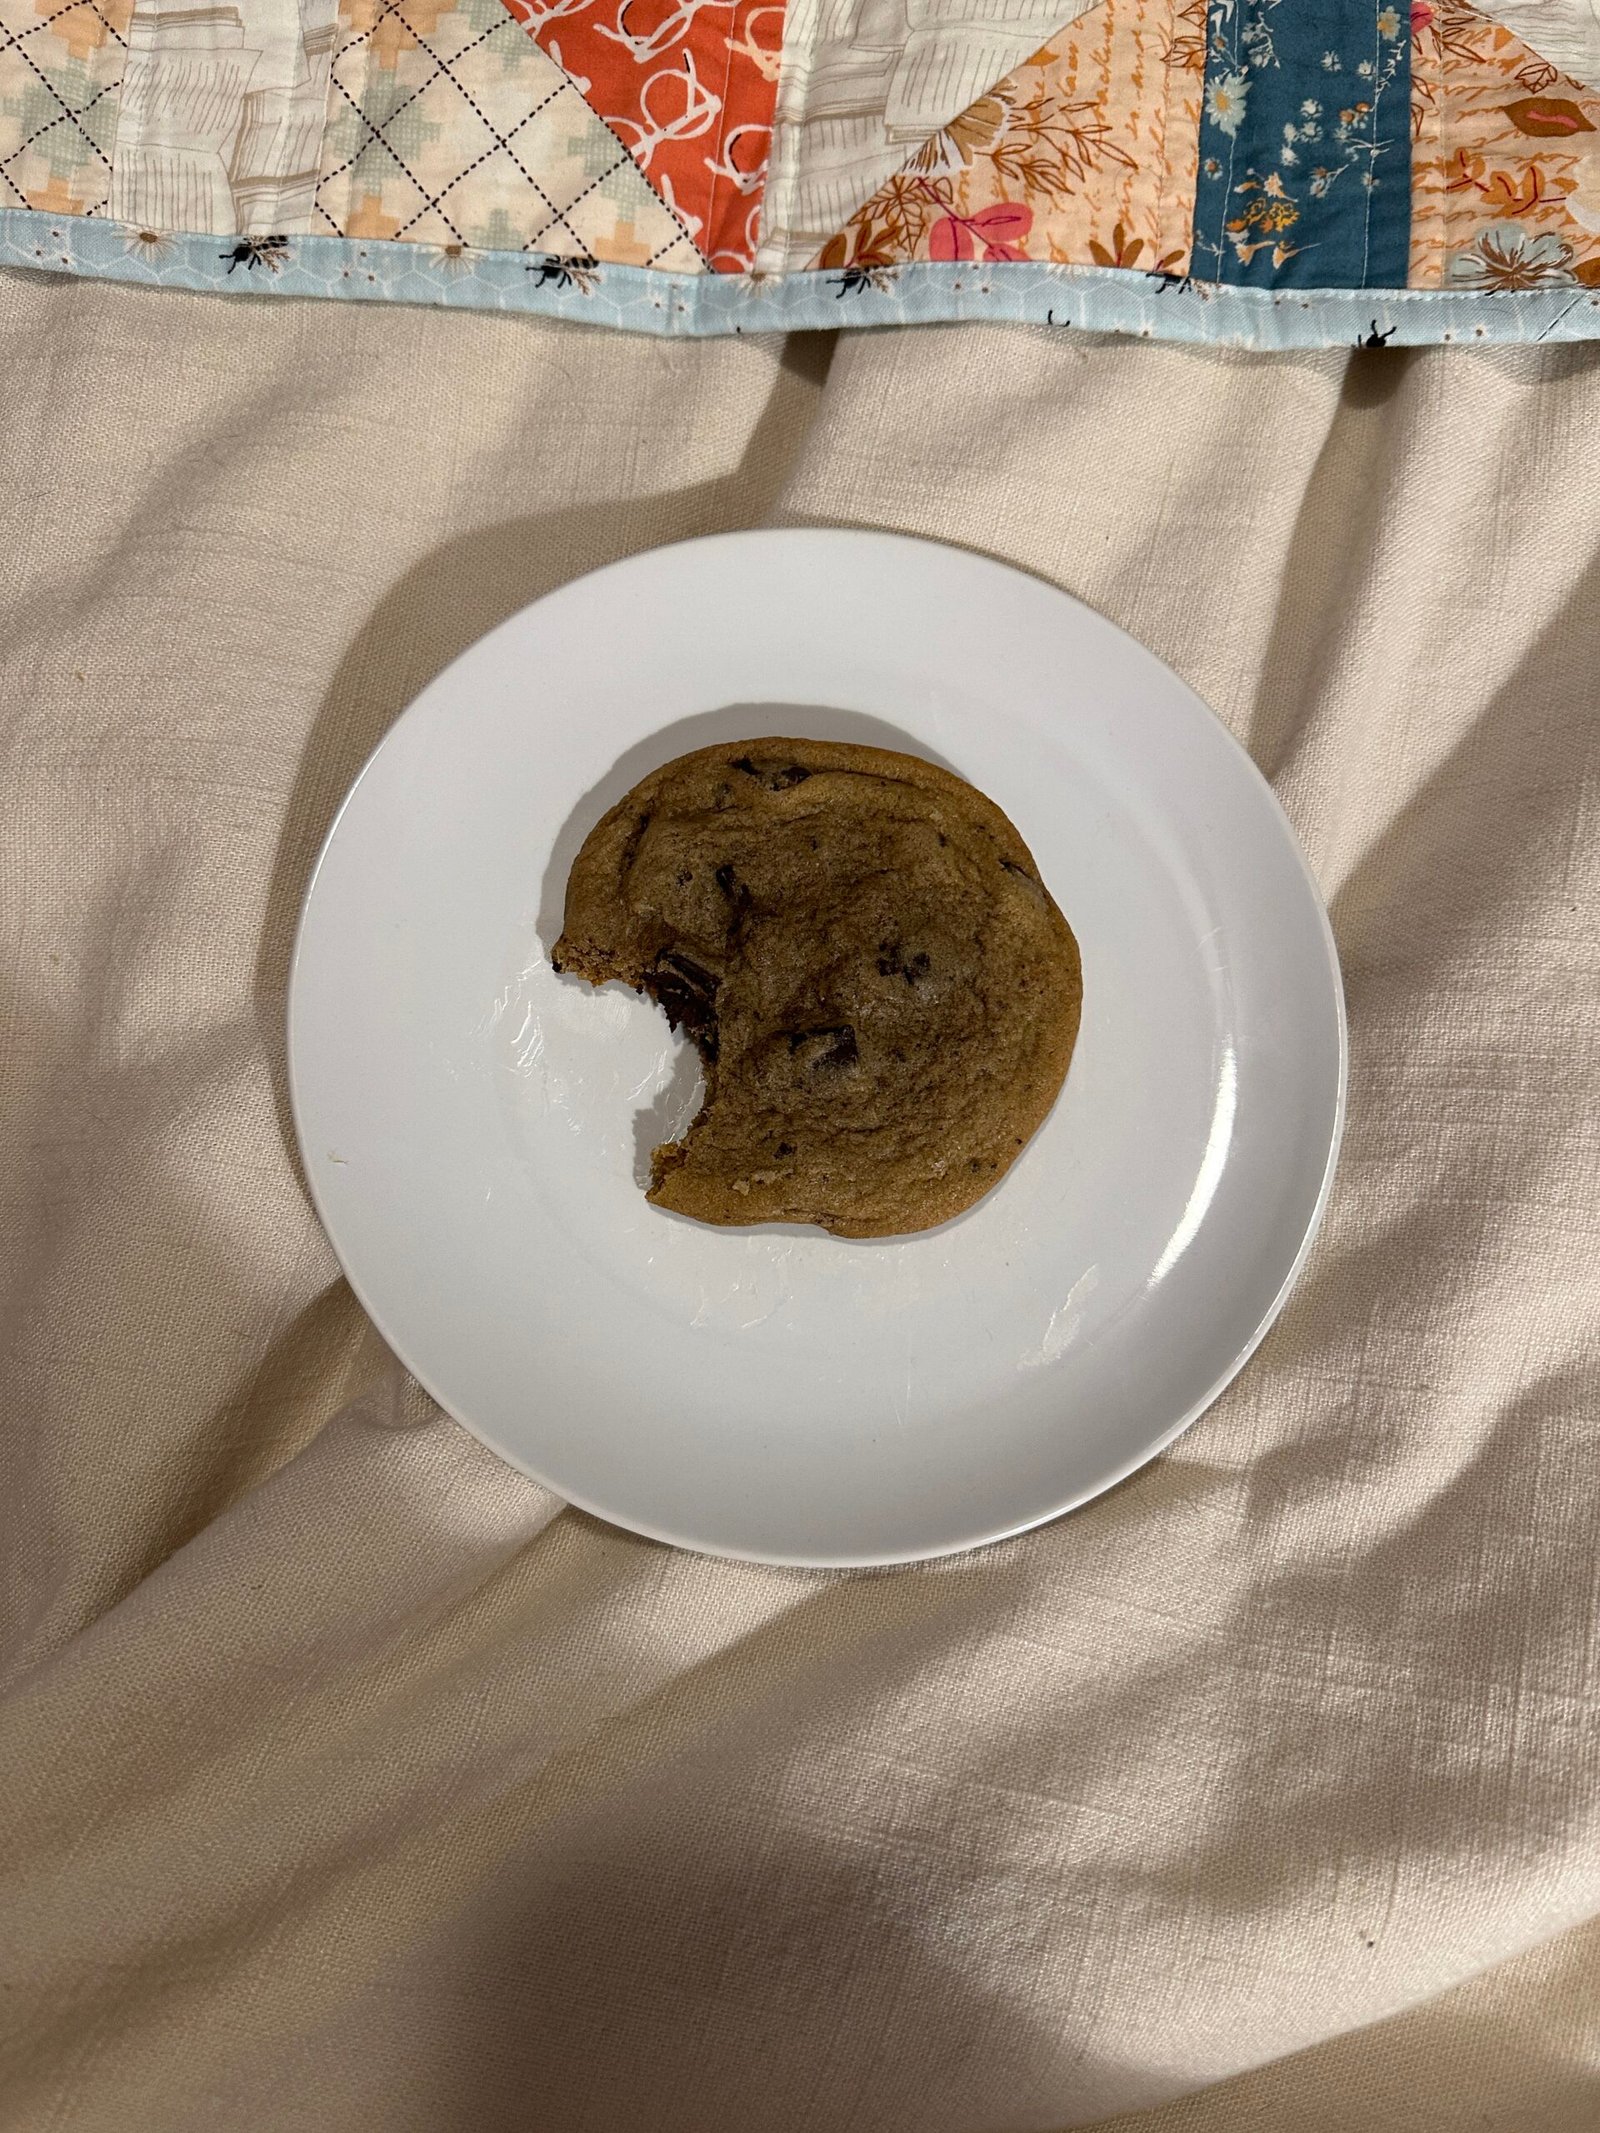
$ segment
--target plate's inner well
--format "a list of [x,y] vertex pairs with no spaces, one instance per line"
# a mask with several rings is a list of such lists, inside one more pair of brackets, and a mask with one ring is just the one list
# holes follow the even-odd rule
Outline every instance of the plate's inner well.
[[[345,806],[310,891],[295,968],[291,1045],[296,1112],[316,1199],[347,1272],[393,1346],[443,1403],[513,1459],[589,1509],[689,1545],[796,1561],[886,1561],[965,1545],[1049,1516],[1131,1470],[1215,1394],[1270,1320],[1313,1226],[1331,1161],[1342,1089],[1342,1020],[1326,919],[1285,822],[1250,763],[1181,682],[1123,635],[1050,587],[962,552],[873,535],[786,532],[697,543],[616,565],[530,608],[464,655],[391,731]],[[689,749],[765,730],[865,741],[942,761],[992,797],[1016,824],[1081,944],[1085,1010],[1065,1090],[1009,1175],[962,1218],[921,1235],[852,1242],[803,1228],[711,1229],[649,1206],[640,1188],[652,1148],[684,1129],[698,1105],[698,1063],[645,998],[559,978],[550,965],[571,859],[591,826],[647,770]],[[724,621],[708,635],[695,620],[714,600]]]

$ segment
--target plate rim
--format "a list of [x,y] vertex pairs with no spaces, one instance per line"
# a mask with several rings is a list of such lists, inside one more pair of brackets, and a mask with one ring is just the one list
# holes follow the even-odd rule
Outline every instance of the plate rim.
[[[423,681],[371,747],[337,806],[317,849],[299,902],[285,987],[285,1054],[288,1097],[302,1179],[324,1236],[352,1293],[390,1351],[442,1411],[504,1463],[565,1503],[618,1530],[711,1559],[811,1570],[868,1570],[945,1560],[1037,1531],[1116,1488],[1171,1447],[1218,1399],[1251,1360],[1280,1317],[1315,1244],[1331,1197],[1347,1120],[1350,1070],[1349,1023],[1342,968],[1326,900],[1294,825],[1249,749],[1188,681],[1131,631],[1043,572],[964,543],[872,527],[818,525],[725,530],[647,546],[560,581],[480,633]],[[319,880],[347,815],[382,752],[449,674],[496,635],[571,588],[687,551],[739,546],[809,544],[820,541],[954,553],[981,565],[1021,576],[1117,633],[1176,682],[1210,724],[1263,799],[1309,896],[1333,1008],[1337,1051],[1334,1094],[1319,1182],[1287,1269],[1252,1332],[1202,1394],[1159,1434],[1088,1486],[1074,1489],[1046,1508],[988,1531],[931,1547],[784,1553],[692,1539],[644,1519],[623,1516],[554,1481],[455,1407],[411,1358],[345,1258],[316,1178],[296,1060],[303,955]]]

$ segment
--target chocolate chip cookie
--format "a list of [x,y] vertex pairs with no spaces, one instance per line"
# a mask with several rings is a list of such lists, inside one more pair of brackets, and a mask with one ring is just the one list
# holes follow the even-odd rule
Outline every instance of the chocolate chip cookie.
[[618,979],[654,998],[699,1049],[707,1100],[684,1138],[654,1151],[651,1202],[712,1224],[813,1223],[846,1238],[920,1231],[961,1213],[997,1183],[1050,1109],[1067,1071],[1080,1018],[1081,984],[1078,946],[1018,833],[999,808],[955,774],[909,755],[836,743],[772,737],[688,753],[648,775],[602,818],[584,842],[568,879],[564,928],[551,962],[597,985]]

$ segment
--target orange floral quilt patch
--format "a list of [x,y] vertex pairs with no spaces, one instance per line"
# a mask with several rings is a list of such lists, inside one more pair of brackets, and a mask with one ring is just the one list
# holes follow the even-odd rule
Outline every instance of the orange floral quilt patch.
[[911,260],[997,262],[1029,259],[1117,266],[1179,276],[1187,270],[1191,243],[1204,57],[1204,0],[1101,0],[921,147],[821,252],[818,267],[877,269]]
[[1505,27],[1459,0],[1420,0],[1411,8],[1413,101],[1412,214],[1409,279],[1411,286],[1512,292],[1567,286],[1600,287],[1600,91],[1570,78]]

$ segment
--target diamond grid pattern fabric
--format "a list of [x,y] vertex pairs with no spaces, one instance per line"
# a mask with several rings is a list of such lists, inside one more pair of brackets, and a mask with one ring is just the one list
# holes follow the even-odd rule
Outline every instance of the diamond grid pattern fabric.
[[316,227],[344,236],[542,253],[697,271],[702,263],[683,230],[639,175],[625,148],[610,134],[573,85],[493,0],[443,7],[435,0],[394,0],[363,10],[359,1],[343,18],[352,31],[334,54],[330,112],[316,197]]
[[118,92],[124,68],[130,0],[68,0],[68,4],[38,6],[34,0],[0,0],[0,207],[19,206],[62,217],[101,213],[110,187]]

